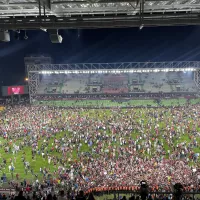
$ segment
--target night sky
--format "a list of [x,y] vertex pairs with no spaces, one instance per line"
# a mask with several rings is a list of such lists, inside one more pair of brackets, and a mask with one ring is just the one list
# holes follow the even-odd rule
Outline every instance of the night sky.
[[172,27],[144,28],[140,31],[138,28],[120,29],[105,29],[83,30],[61,30],[60,33],[63,37],[63,44],[51,44],[48,33],[41,31],[27,31],[28,40],[24,40],[24,32],[21,30],[20,40],[16,40],[13,33],[11,32],[11,43],[0,43],[0,85],[4,85],[23,84],[25,74],[24,57],[30,55],[50,55],[53,59],[55,63],[91,63],[104,62],[155,61],[186,61],[184,60],[196,61],[200,60],[200,27],[196,26],[189,26],[185,27]]

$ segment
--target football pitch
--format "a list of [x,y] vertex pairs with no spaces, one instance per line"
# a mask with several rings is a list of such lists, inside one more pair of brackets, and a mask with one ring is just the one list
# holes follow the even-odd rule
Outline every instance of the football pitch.
[[[152,99],[138,99],[134,100],[124,99],[123,101],[115,100],[69,100],[65,100],[45,101],[35,101],[34,104],[37,105],[59,106],[62,107],[79,107],[84,108],[88,107],[93,108],[91,107],[100,108],[106,108],[119,107],[123,108],[130,107],[143,107],[147,106],[152,107],[159,107],[164,106],[168,107],[173,106],[183,106],[187,105],[187,100],[184,98],[178,98],[176,99],[164,99],[160,101],[159,102]],[[200,102],[200,98],[195,98],[197,99],[192,99],[190,100],[190,104],[194,105],[195,104],[199,104]]]
[[[44,176],[40,171],[40,168],[46,168],[50,177],[56,178],[53,171],[58,170],[58,167],[62,165],[59,163],[48,163],[48,158],[43,158],[40,152],[36,151],[36,156],[32,157],[32,148],[30,145],[26,145],[22,144],[32,139],[32,135],[27,135],[26,137],[20,138],[15,138],[14,136],[12,140],[3,139],[5,138],[1,137],[0,140],[1,144],[0,153],[0,163],[2,163],[5,159],[7,164],[5,166],[1,165],[0,173],[4,174],[5,173],[8,180],[12,179],[16,180],[16,174],[19,174],[19,182],[25,179],[30,182],[37,179],[43,180]],[[62,159],[63,157],[62,153],[55,150],[55,139],[62,141],[62,138],[72,139],[72,134],[69,130],[65,130],[51,135],[51,136],[47,141],[46,136],[42,137],[42,134],[38,141],[38,150],[44,145],[44,151],[51,157],[53,156]],[[78,152],[77,144],[71,144],[71,150],[66,153],[66,159],[63,165],[67,168],[70,168],[71,164],[79,160],[81,158],[77,155],[84,153],[88,153],[94,157],[98,157],[98,154],[94,154],[91,147],[84,141],[86,140],[81,139],[82,145]],[[113,112],[109,109],[97,109],[99,110],[92,109],[88,110],[81,109],[78,114],[83,117],[86,117],[94,122],[99,119],[103,121],[107,120],[111,117],[113,117]],[[180,144],[182,142],[191,143],[191,136],[187,133],[185,133],[175,140],[173,140],[174,145]],[[134,111],[142,116],[144,121],[144,124],[148,123],[148,117],[145,116],[145,109],[136,108]],[[165,151],[169,150],[172,151],[170,144],[169,146],[161,133],[157,138],[163,143]],[[130,135],[132,139],[140,138],[139,137],[141,133],[135,129]],[[20,146],[21,150],[16,153],[13,153],[13,144]],[[77,117],[69,112],[71,111],[66,110],[61,117],[69,115],[72,117]],[[101,134],[105,133],[110,137],[112,133],[107,127]],[[27,171],[25,168],[24,163],[22,158],[24,158],[26,162],[29,162],[30,167]],[[116,142],[111,144],[111,146],[115,146],[116,148],[120,146],[119,139],[118,137]],[[8,167],[13,161],[14,169],[13,173],[10,172]],[[193,148],[194,153],[199,153],[199,147]],[[164,128],[165,124],[163,122],[159,123],[160,129]],[[116,114],[116,121],[120,121],[120,114]],[[109,144],[105,144],[103,148],[105,152],[108,148]],[[126,113],[128,109],[122,109],[121,112]],[[144,153],[143,157],[152,157]],[[196,138],[199,145],[200,143],[200,138]],[[140,118],[134,120],[138,122],[142,119]],[[55,119],[55,125],[59,119]],[[4,149],[8,147],[8,153]],[[194,164],[193,162],[190,162],[190,166]],[[141,140],[138,142],[141,143],[145,141]],[[188,118],[189,123],[192,119]],[[168,154],[164,157],[168,158]],[[127,114],[128,116],[130,111],[129,110]],[[200,131],[199,127],[197,131]],[[95,142],[93,145],[96,146]],[[157,108],[158,110],[161,108]],[[128,136],[124,136],[125,138]]]

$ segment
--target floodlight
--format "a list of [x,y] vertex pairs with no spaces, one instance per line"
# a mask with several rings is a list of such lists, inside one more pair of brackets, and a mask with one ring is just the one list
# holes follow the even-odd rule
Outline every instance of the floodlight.
[[51,29],[49,30],[48,30],[50,37],[51,42],[54,43],[62,43],[62,41],[63,39],[61,35],[59,35],[58,30]]
[[41,27],[40,29],[45,32],[47,32],[47,29]]
[[144,26],[144,24],[141,24],[139,28],[141,31]]
[[10,34],[8,30],[4,31],[0,30],[0,41],[5,42],[10,42]]

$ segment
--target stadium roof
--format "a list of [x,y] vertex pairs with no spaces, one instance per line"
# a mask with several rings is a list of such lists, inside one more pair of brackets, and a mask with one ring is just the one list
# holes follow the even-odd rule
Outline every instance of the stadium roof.
[[65,64],[27,64],[27,71],[30,72],[37,72],[41,74],[51,74],[55,72],[58,72],[58,74],[63,73],[88,73],[86,72],[93,73],[125,73],[132,72],[130,73],[139,72],[160,72],[181,71],[195,71],[200,69],[200,62],[196,61],[178,61],[174,62],[140,62],[108,63],[87,63]]
[[137,1],[129,0],[50,0],[0,0],[0,27],[5,30],[24,29],[53,29],[84,28],[94,28],[117,27],[131,27],[156,26],[185,25],[196,25],[200,24],[200,0],[135,0]]

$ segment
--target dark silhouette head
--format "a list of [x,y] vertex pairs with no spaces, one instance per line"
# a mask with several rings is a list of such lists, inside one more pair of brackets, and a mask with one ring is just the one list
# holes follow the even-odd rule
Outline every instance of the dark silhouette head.
[[23,191],[21,190],[18,195],[19,196],[23,196]]
[[60,192],[60,196],[62,196],[63,198],[64,194],[64,190],[61,190]]
[[82,190],[79,192],[79,196],[83,197],[84,196],[84,192]]
[[135,196],[134,195],[130,197],[129,200],[135,200]]
[[126,196],[123,196],[122,200],[126,200]]
[[95,200],[95,199],[92,193],[90,193],[88,199],[89,200]]
[[51,194],[48,194],[47,196],[47,200],[53,200],[53,198]]

